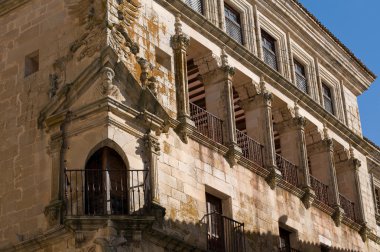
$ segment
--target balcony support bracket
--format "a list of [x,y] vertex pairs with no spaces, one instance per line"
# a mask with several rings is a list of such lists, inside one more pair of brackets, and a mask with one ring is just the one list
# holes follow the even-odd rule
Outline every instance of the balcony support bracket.
[[61,220],[63,208],[63,202],[60,200],[54,200],[47,205],[44,210],[44,215],[47,217],[50,228],[51,227],[58,225],[61,223]]
[[280,171],[276,166],[271,166],[273,167],[268,167],[268,169],[270,172],[268,176],[267,175],[266,180],[271,189],[274,190],[282,178],[282,175]]
[[304,190],[304,194],[301,199],[306,209],[309,209],[312,205],[313,202],[316,197],[316,195],[314,191],[311,187],[305,187]]
[[343,208],[342,208],[338,205],[337,204],[334,208],[334,212],[332,216],[332,220],[333,219],[336,226],[339,227],[341,223],[344,216],[344,212]]

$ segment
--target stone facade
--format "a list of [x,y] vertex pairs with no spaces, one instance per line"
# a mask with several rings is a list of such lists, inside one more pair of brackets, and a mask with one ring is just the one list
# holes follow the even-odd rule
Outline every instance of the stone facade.
[[[376,77],[296,1],[253,1],[107,0],[103,1],[85,0],[4,0],[0,5],[0,90],[0,137],[0,251],[286,251],[291,248],[299,251],[380,251],[380,193],[380,149],[362,136],[356,97],[368,88]],[[218,213],[209,211],[214,206],[210,198],[220,202]],[[264,44],[272,40],[273,44],[271,57]],[[306,80],[306,91],[300,88],[300,76]]]

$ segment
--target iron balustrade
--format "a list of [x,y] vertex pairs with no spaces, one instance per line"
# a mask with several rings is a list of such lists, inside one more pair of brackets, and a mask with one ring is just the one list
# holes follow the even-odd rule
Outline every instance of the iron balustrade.
[[311,175],[310,176],[310,180],[311,186],[315,193],[318,200],[326,204],[327,205],[329,205],[328,192],[328,186],[323,183],[316,178]]
[[84,170],[65,170],[65,177],[66,215],[71,216],[85,216],[124,215],[138,215],[143,213],[149,205],[149,174],[148,170],[114,170],[86,169]]
[[241,131],[237,130],[236,129],[237,138],[237,142],[238,146],[242,149],[243,156],[248,159],[252,161],[262,167],[263,167],[263,145],[262,145]]
[[244,224],[222,215],[216,212],[205,214],[201,221],[207,225],[207,251],[220,252],[245,252],[245,247]]
[[276,162],[277,166],[281,172],[284,180],[291,184],[295,186],[298,186],[298,177],[297,166],[278,154],[276,154]]
[[348,199],[344,196],[341,194],[339,194],[340,204],[344,211],[346,216],[352,220],[356,221],[355,208],[355,204]]
[[190,102],[190,106],[191,118],[195,124],[195,125],[197,129],[201,134],[218,143],[223,144],[223,121],[200,107]]

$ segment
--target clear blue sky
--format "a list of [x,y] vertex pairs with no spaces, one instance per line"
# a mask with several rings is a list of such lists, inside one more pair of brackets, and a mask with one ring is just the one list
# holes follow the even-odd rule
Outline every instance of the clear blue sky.
[[375,143],[380,146],[380,0],[298,0],[315,16],[372,71],[378,77],[368,90],[358,97],[359,107],[364,137],[365,136]]

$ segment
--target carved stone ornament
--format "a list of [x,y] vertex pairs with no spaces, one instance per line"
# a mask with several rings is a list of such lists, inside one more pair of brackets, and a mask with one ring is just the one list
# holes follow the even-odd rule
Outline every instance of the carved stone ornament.
[[368,238],[368,236],[370,233],[370,231],[369,227],[368,227],[366,222],[364,222],[361,226],[360,231],[359,229],[359,234],[361,237],[364,243],[365,242],[366,242]]
[[341,223],[344,216],[344,211],[340,206],[336,206],[335,208],[334,206],[334,210],[335,210],[332,216],[332,220],[333,219],[336,226],[339,227]]
[[105,235],[99,237],[94,240],[94,243],[100,247],[100,251],[105,252],[116,252],[120,250],[121,249],[123,249],[123,251],[126,251],[127,240],[121,235],[122,236],[119,236],[116,229],[113,224],[112,220],[108,220],[107,225],[103,231],[104,231]]
[[304,128],[306,126],[307,122],[306,118],[302,116],[295,116],[297,117],[293,118],[293,123],[294,121],[295,125],[301,128]]
[[148,153],[152,152],[158,155],[160,155],[160,145],[159,140],[148,134],[144,137],[144,146]]
[[277,167],[274,166],[269,169],[270,171],[269,175],[266,177],[266,181],[272,190],[274,190],[279,182],[281,180],[282,176],[281,172],[279,171]]
[[102,71],[102,75],[101,92],[102,94],[107,96],[112,95],[116,92],[116,86],[113,84],[113,80],[115,76],[114,70],[109,67],[104,67]]
[[238,162],[240,159],[242,155],[242,151],[240,147],[238,147],[236,143],[231,143],[229,147],[229,149],[225,155],[226,158],[230,166],[231,167],[235,166]]
[[49,98],[53,98],[56,94],[58,89],[58,75],[56,74],[50,74],[49,77],[50,88],[49,93]]
[[182,50],[186,51],[190,43],[190,39],[188,35],[182,33],[182,24],[180,18],[180,14],[178,14],[175,19],[175,33],[171,38],[170,42],[171,46],[174,50]]
[[306,187],[304,190],[305,193],[304,194],[301,199],[306,209],[309,209],[312,205],[313,202],[316,197],[316,195],[314,191],[311,187]]
[[50,226],[54,226],[59,224],[59,221],[63,205],[62,201],[57,200],[57,201],[52,202],[47,206],[46,206],[44,210],[44,214],[47,218],[48,222]]

